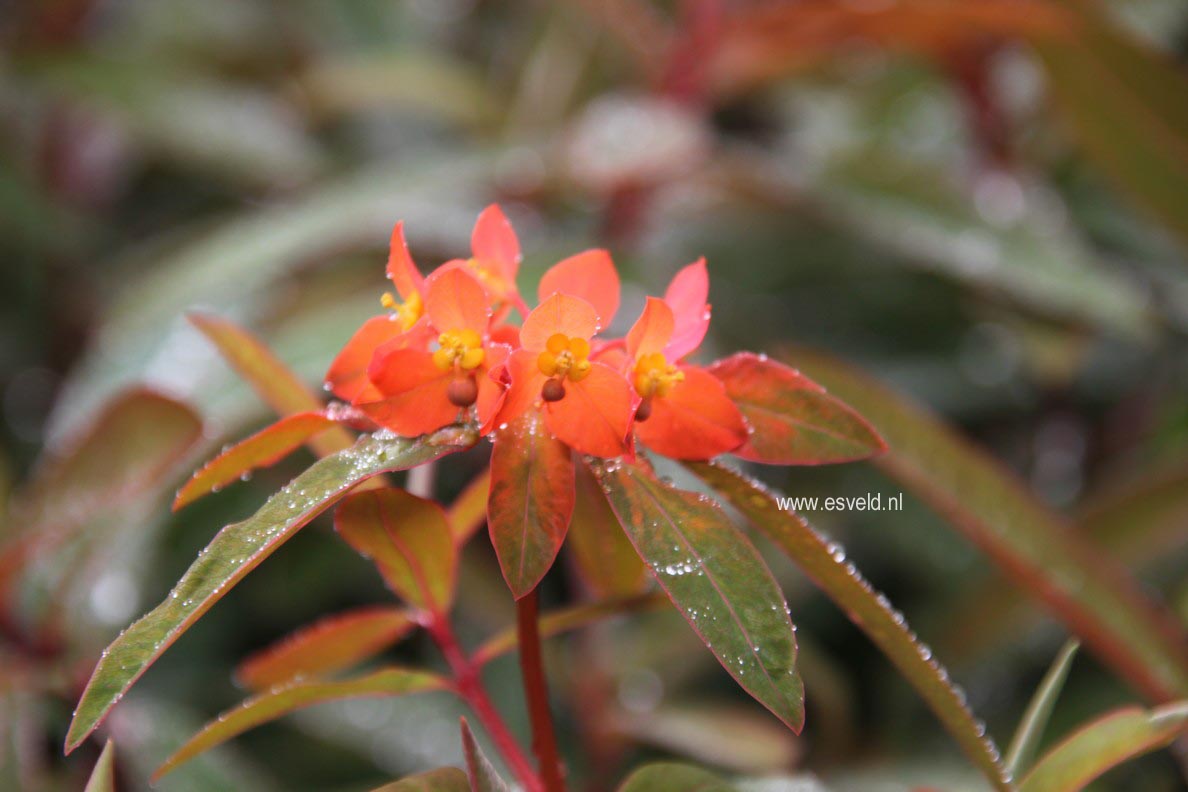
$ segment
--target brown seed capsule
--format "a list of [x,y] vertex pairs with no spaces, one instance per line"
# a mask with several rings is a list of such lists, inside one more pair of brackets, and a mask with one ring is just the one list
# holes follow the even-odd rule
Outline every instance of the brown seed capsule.
[[565,388],[561,381],[555,378],[550,378],[543,384],[541,392],[541,398],[547,402],[556,402],[561,400],[566,394]]
[[638,407],[635,414],[635,420],[638,422],[643,422],[648,420],[652,412],[652,398],[645,398]]
[[478,388],[473,376],[452,380],[448,386],[447,395],[450,402],[457,407],[464,408],[471,406],[477,401]]

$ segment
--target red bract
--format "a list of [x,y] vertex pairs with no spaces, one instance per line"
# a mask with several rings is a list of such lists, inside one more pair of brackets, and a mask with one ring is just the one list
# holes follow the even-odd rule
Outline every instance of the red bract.
[[529,313],[517,289],[516,278],[522,256],[520,246],[514,230],[500,207],[493,203],[481,212],[473,229],[471,240],[472,256],[468,259],[454,259],[443,264],[443,269],[459,267],[465,268],[478,278],[490,295],[497,318],[504,318],[510,308],[516,308],[523,315]]

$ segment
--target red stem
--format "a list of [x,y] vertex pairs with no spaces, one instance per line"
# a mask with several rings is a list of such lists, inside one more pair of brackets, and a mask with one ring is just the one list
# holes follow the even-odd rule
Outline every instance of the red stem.
[[520,663],[533,736],[532,746],[539,762],[541,777],[547,792],[564,792],[565,788],[551,713],[549,708],[547,686],[544,674],[538,623],[538,592],[534,590],[517,601],[517,625]]
[[426,627],[441,651],[454,674],[456,688],[459,694],[467,703],[487,731],[511,770],[520,780],[527,792],[545,792],[546,788],[527,757],[490,699],[481,680],[479,667],[466,656],[446,617],[432,614]]

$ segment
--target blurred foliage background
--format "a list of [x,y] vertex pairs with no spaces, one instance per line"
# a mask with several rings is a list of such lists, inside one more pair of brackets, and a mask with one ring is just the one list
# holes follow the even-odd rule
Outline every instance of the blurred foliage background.
[[[709,352],[817,347],[854,362],[942,413],[1124,563],[1187,618],[1184,540],[1188,535],[1188,82],[1188,3],[1170,0],[1093,4],[1076,0],[803,0],[799,2],[592,0],[564,2],[244,0],[41,0],[0,4],[0,500],[21,489],[2,532],[18,537],[38,482],[114,394],[140,382],[191,405],[203,419],[203,439],[144,488],[71,516],[62,546],[27,560],[6,611],[0,654],[4,789],[79,789],[99,746],[62,758],[59,749],[71,708],[102,645],[159,598],[220,526],[242,517],[311,459],[301,456],[174,516],[165,506],[176,484],[206,454],[268,420],[268,411],[184,317],[189,309],[217,313],[252,327],[313,384],[358,323],[377,312],[387,234],[401,218],[423,268],[463,251],[476,211],[496,199],[509,211],[526,249],[523,289],[561,256],[590,245],[608,246],[627,279],[619,331],[683,263],[708,256],[715,316]],[[800,629],[809,710],[807,731],[797,739],[737,690],[673,612],[634,616],[550,645],[559,717],[575,777],[603,789],[631,762],[672,753],[749,775],[788,769],[810,770],[838,789],[900,789],[915,781],[978,788],[951,742],[881,655],[787,563],[772,554]],[[1066,633],[1017,594],[1005,596],[991,564],[909,494],[904,512],[807,514],[846,544],[858,567],[899,606],[967,690],[972,706],[1004,742]],[[122,789],[143,789],[149,771],[203,721],[241,697],[229,674],[239,658],[321,614],[386,598],[381,584],[321,520],[258,570],[155,666],[113,717]],[[395,775],[459,761],[455,703],[434,695],[328,705],[256,731],[165,779],[160,789],[365,789]],[[468,548],[459,615],[473,641],[510,622],[512,610],[488,544]],[[900,487],[865,465],[760,471],[790,495],[897,495]],[[1053,735],[1135,695],[1087,655],[1078,659],[1054,721]],[[1182,773],[1167,751],[1106,776],[1101,789],[1182,789]],[[514,664],[492,666],[492,688],[521,732],[526,728]],[[439,494],[448,499],[482,464],[478,453],[442,467]],[[548,579],[547,601],[582,595],[563,565]],[[435,664],[431,647],[415,638],[395,656]]]

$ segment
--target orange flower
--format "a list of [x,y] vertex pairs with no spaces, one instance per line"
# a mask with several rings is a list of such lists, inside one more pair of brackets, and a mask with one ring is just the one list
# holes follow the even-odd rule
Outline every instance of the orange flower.
[[514,306],[523,316],[528,314],[527,308],[519,294],[516,284],[516,278],[522,257],[520,246],[515,232],[503,211],[497,204],[491,204],[480,213],[472,232],[471,240],[472,256],[468,259],[453,259],[443,264],[441,269],[464,268],[476,277],[487,290],[498,321]]
[[[474,407],[482,433],[488,431],[503,399],[504,386],[490,377],[491,372],[503,366],[510,348],[491,340],[490,298],[478,279],[464,268],[440,268],[424,282],[424,322],[377,348],[366,373],[379,397],[358,407],[379,424],[407,437],[428,433],[457,421],[461,411]],[[434,337],[436,349],[428,349]]]
[[[635,393],[634,433],[645,445],[663,455],[680,459],[706,459],[738,448],[747,440],[748,430],[742,414],[728,396],[722,382],[701,368],[679,362],[699,346],[709,321],[709,307],[705,302],[708,286],[704,262],[699,261],[682,270],[667,291],[665,300],[649,297],[642,315],[629,332],[626,341],[626,369]],[[680,309],[675,311],[669,300]]]

